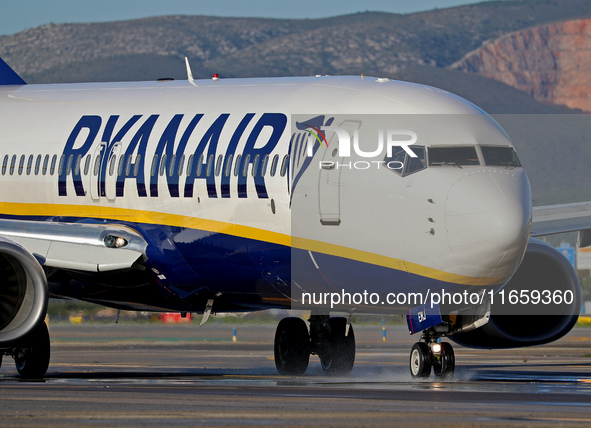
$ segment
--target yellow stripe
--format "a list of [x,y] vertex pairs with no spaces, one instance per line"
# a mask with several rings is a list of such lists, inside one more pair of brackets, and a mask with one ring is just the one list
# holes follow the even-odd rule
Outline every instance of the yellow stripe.
[[404,261],[365,251],[336,245],[324,242],[295,237],[292,237],[292,247],[336,256],[403,271],[438,280],[456,284],[481,286],[488,285],[497,285],[504,282],[504,278],[484,278],[465,276],[442,271],[406,261]]
[[481,286],[486,285],[497,285],[504,282],[504,278],[483,278],[466,276],[442,271],[417,264],[373,253],[319,241],[296,237],[252,227],[223,222],[180,215],[159,212],[100,206],[71,205],[59,204],[37,204],[0,202],[0,212],[7,215],[26,216],[57,216],[88,218],[100,218],[130,222],[182,227],[219,233],[277,244],[289,247],[331,255],[398,270],[438,280],[457,284]]
[[56,204],[41,204],[11,203],[1,202],[0,207],[0,212],[8,215],[31,216],[55,216],[108,219],[121,221],[183,227],[225,234],[268,242],[287,246],[291,246],[291,236],[256,228],[223,222],[180,215],[150,211],[128,209],[112,207]]

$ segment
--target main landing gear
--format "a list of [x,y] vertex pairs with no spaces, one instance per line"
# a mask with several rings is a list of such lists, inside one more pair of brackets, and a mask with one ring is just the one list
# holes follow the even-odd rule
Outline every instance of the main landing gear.
[[279,324],[276,331],[274,346],[275,363],[279,373],[283,375],[303,375],[307,369],[310,355],[318,355],[324,372],[330,375],[344,375],[349,373],[353,368],[355,357],[355,340],[353,328],[344,317],[330,317],[326,315],[313,315],[309,317],[310,330],[302,318],[284,318]]
[[1,363],[2,354],[6,355],[10,355],[14,358],[17,371],[23,379],[39,379],[43,378],[47,371],[50,359],[50,338],[48,329],[46,323],[41,323],[37,328],[27,335],[23,342],[14,348],[10,349],[4,351],[0,350],[0,363]]
[[443,380],[452,380],[455,369],[455,356],[451,344],[444,342],[439,342],[438,337],[434,335],[428,330],[423,332],[422,341],[414,344],[410,354],[410,371],[413,379],[425,379],[430,377],[432,368],[436,378]]

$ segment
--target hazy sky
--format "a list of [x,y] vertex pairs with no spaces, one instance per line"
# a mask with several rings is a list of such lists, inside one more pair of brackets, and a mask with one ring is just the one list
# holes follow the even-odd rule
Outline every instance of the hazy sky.
[[123,20],[163,15],[201,15],[290,18],[315,18],[340,15],[364,11],[383,11],[397,13],[405,13],[449,7],[471,3],[477,3],[483,0],[367,0],[363,1],[343,0],[300,0],[294,1],[266,0],[102,0],[0,0],[0,35],[8,35],[41,25],[51,23],[69,23]]

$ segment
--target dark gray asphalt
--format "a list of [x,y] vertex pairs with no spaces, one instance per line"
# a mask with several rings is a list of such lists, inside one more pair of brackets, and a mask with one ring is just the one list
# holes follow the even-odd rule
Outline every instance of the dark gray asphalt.
[[409,337],[404,327],[389,327],[387,341],[383,343],[381,325],[356,326],[357,360],[352,374],[344,379],[323,376],[318,359],[313,356],[307,375],[295,378],[278,376],[274,368],[272,343],[275,325],[236,325],[238,342],[232,342],[232,325],[212,322],[201,328],[196,325],[135,324],[89,325],[50,324],[53,343],[52,363],[45,380],[34,382],[20,380],[10,359],[5,357],[0,374],[0,426],[104,426],[304,426],[384,426],[388,425],[421,426],[540,426],[591,425],[591,328],[577,328],[565,338],[551,345],[520,350],[482,351],[455,346],[457,367],[455,380],[449,382],[412,382],[408,367],[408,355],[415,338]]

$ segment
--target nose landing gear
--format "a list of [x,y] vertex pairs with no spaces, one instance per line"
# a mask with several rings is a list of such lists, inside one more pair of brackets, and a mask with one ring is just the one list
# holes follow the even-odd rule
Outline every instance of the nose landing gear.
[[433,364],[433,369],[435,377],[444,380],[452,380],[455,370],[455,355],[452,347],[450,343],[444,342],[440,344],[441,348],[438,359],[437,357]]
[[444,342],[439,342],[438,337],[430,334],[428,329],[423,334],[422,341],[414,344],[411,350],[410,357],[410,371],[413,379],[426,379],[430,377],[432,368],[435,378],[443,380],[452,380],[455,369],[455,355],[451,344]]
[[432,358],[430,350],[427,344],[423,342],[418,342],[413,345],[411,350],[410,359],[410,368],[411,374],[414,379],[421,379],[430,377],[432,366]]

